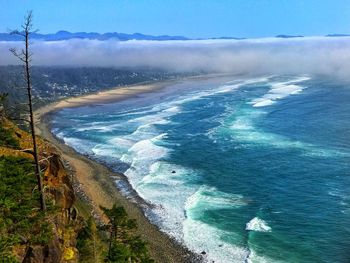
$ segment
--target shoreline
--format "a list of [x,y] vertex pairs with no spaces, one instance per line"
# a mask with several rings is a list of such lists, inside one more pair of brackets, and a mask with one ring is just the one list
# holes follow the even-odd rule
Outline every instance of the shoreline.
[[156,92],[156,91],[185,80],[186,79],[177,79],[144,84],[135,85],[128,87],[122,87],[100,92],[95,94],[68,98],[61,101],[51,103],[35,111],[35,125],[37,129],[37,134],[55,146],[64,160],[67,167],[71,172],[74,178],[75,184],[75,190],[82,200],[90,206],[92,214],[98,221],[105,223],[106,219],[99,206],[110,207],[115,203],[122,205],[126,210],[130,218],[136,219],[138,226],[138,233],[148,244],[150,255],[157,262],[197,262],[201,261],[200,255],[195,254],[163,232],[144,215],[143,208],[148,205],[137,195],[131,194],[136,197],[136,202],[123,194],[117,187],[115,181],[120,180],[128,182],[126,176],[112,171],[106,166],[85,156],[80,154],[57,138],[51,133],[50,126],[50,119],[53,113],[61,109],[66,108],[85,106],[92,104],[116,102],[128,99],[144,93]]
[[86,106],[91,105],[106,104],[126,100],[135,97],[139,95],[144,94],[155,92],[166,88],[172,85],[178,84],[185,81],[203,80],[207,80],[215,77],[219,77],[232,76],[231,74],[208,74],[204,75],[197,75],[174,79],[141,82],[141,83],[116,87],[115,87],[94,93],[83,95],[68,97],[62,99],[48,104],[39,108],[34,111],[35,119],[36,124],[38,119],[48,113],[65,108],[70,108]]

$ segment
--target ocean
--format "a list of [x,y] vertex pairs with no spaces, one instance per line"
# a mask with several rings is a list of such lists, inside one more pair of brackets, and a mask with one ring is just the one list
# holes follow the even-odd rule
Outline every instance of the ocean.
[[[75,150],[105,164],[115,171],[124,173],[133,189],[152,206],[144,211],[147,217],[163,231],[196,253],[202,253],[208,262],[350,262],[350,83],[325,77],[304,75],[275,75],[256,78],[221,77],[204,80],[190,80],[171,85],[163,90],[138,96],[121,102],[63,109],[55,113],[52,119],[52,132]],[[116,180],[116,187],[128,194],[125,182]]]

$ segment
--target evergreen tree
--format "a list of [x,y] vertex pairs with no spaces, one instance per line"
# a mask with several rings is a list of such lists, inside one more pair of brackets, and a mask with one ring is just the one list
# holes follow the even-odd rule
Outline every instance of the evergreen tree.
[[125,210],[122,206],[113,205],[112,209],[102,208],[109,220],[109,224],[103,228],[109,232],[109,245],[108,254],[106,258],[106,262],[112,262],[116,263],[123,262],[137,262],[150,263],[155,262],[149,257],[146,243],[139,236],[135,236],[132,231],[136,229],[137,225],[135,219],[129,219],[127,214]]

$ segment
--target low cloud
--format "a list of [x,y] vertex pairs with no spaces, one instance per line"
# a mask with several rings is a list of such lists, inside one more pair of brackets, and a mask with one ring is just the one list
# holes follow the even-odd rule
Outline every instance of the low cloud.
[[[350,38],[346,37],[336,38],[322,37],[285,39],[227,40],[170,41],[121,41],[111,40],[105,41],[72,39],[72,40],[48,42],[40,41],[33,41],[32,50],[34,54],[33,65],[60,66],[90,66],[113,67],[126,67],[131,68],[148,67],[180,72],[199,71],[218,73],[247,74],[251,75],[262,74],[323,74],[346,78],[350,76]],[[7,51],[11,47],[21,48],[22,42],[4,42],[0,42],[0,65],[18,64],[17,60]]]

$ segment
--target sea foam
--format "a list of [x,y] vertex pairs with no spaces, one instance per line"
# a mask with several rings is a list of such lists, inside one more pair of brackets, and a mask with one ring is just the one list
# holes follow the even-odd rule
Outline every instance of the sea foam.
[[271,227],[263,220],[257,217],[254,217],[253,219],[249,221],[246,225],[246,230],[249,231],[265,232],[269,232],[271,231]]
[[191,185],[191,181],[198,179],[198,172],[192,169],[177,165],[164,161],[157,161],[151,165],[149,173],[143,177],[138,184],[136,189],[140,196],[149,202],[154,206],[153,214],[157,223],[161,230],[169,234],[181,243],[183,240],[182,224],[185,219],[185,215],[183,211],[187,198],[192,195],[194,191]]
[[202,254],[205,253],[204,258],[206,261],[204,262],[228,263],[241,263],[245,261],[249,254],[249,252],[246,247],[230,244],[224,241],[223,242],[223,238],[234,234],[231,232],[227,232],[213,227],[208,224],[204,223],[199,220],[194,220],[187,218],[183,223],[184,240],[185,244],[189,249],[198,254]]
[[237,207],[241,206],[246,204],[242,196],[223,192],[218,190],[214,187],[210,187],[203,185],[191,196],[186,201],[185,209],[188,214],[194,210],[199,208],[214,209],[219,209]]
[[244,262],[247,263],[284,263],[281,261],[269,258],[265,256],[258,255],[253,249],[250,249],[249,252],[249,254]]
[[306,81],[310,79],[309,77],[298,77],[286,82],[281,82],[271,83],[271,87],[267,94],[266,94],[260,98],[255,99],[250,102],[253,106],[254,107],[262,107],[271,105],[275,103],[275,101],[282,99],[290,95],[299,94],[304,88],[305,90],[306,86],[296,85],[299,83]]
[[243,262],[248,255],[248,251],[246,248],[234,245],[223,240],[223,238],[230,236],[231,239],[240,240],[240,236],[234,233],[221,230],[203,222],[201,219],[205,217],[205,213],[209,211],[213,211],[221,209],[227,209],[238,208],[246,204],[242,196],[223,192],[214,187],[210,187],[203,185],[194,193],[188,198],[185,205],[186,219],[183,223],[184,244],[193,251],[199,254],[205,252],[205,259],[209,262]]

